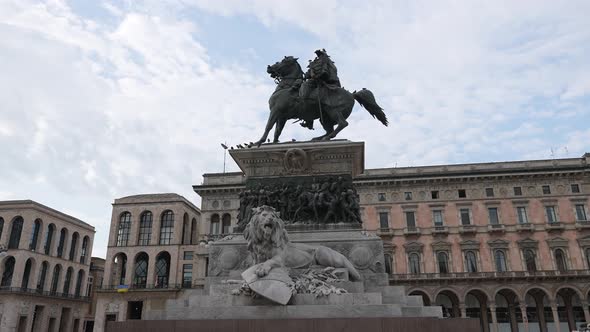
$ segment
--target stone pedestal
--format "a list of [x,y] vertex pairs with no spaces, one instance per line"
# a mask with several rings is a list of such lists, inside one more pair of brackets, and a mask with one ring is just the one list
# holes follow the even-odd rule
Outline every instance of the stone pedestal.
[[292,142],[273,144],[264,144],[258,148],[251,148],[230,150],[230,154],[247,178],[273,178],[287,176],[309,176],[347,174],[353,177],[360,175],[364,170],[364,142],[353,142],[346,140],[334,140],[330,141],[306,142]]

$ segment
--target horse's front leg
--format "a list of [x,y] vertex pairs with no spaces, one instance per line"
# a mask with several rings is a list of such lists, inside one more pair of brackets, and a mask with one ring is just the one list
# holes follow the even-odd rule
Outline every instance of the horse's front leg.
[[271,108],[271,112],[267,121],[267,122],[264,133],[260,139],[253,144],[259,148],[261,144],[266,141],[267,138],[270,132],[270,131],[275,124],[276,122],[276,116],[272,109]]
[[277,143],[279,142],[279,138],[286,123],[287,119],[278,119],[276,125],[274,135],[273,143]]

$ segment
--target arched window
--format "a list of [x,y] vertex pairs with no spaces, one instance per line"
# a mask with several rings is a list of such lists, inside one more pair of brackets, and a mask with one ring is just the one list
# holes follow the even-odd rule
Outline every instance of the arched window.
[[87,236],[86,235],[83,239],[81,251],[80,262],[81,264],[85,264],[85,261],[88,251],[89,237]]
[[56,294],[57,292],[58,284],[61,271],[61,267],[59,264],[54,267],[52,278],[52,281],[50,290],[51,294]]
[[535,255],[535,252],[531,249],[525,249],[524,254],[525,262],[527,271],[532,272],[533,272],[537,271]]
[[418,253],[411,253],[409,256],[409,261],[410,273],[413,274],[419,274],[420,272],[420,257]]
[[391,254],[384,254],[384,256],[385,272],[388,274],[392,274],[393,270],[392,269],[392,258]]
[[29,288],[28,287],[32,266],[32,260],[30,259],[29,258],[26,262],[21,283],[21,288],[25,290]]
[[472,251],[467,251],[465,254],[465,263],[467,271],[473,273],[473,272],[477,272],[478,268],[477,267],[477,259],[475,253]]
[[496,271],[499,272],[506,272],[507,268],[506,259],[504,251],[500,250],[496,250],[494,254],[495,255],[495,259]]
[[210,234],[214,235],[219,234],[220,230],[220,218],[218,214],[214,214],[211,216],[210,233]]
[[22,231],[24,221],[22,217],[18,216],[13,219],[9,242],[8,247],[8,249],[18,249]]
[[45,236],[44,252],[46,255],[50,255],[51,253],[51,247],[53,236],[55,230],[55,226],[54,224],[50,224],[47,229],[46,238]]
[[[193,218],[191,222],[191,229],[190,240],[190,244],[195,244],[195,236],[197,232],[197,223],[196,218]],[[1,234],[1,229],[0,232]]]
[[77,242],[79,237],[79,234],[76,232],[74,232],[72,236],[70,251],[69,256],[69,260],[72,261],[73,261],[76,255]]
[[81,293],[82,281],[83,283],[84,275],[85,275],[84,270],[80,269],[78,273],[78,275],[76,283],[74,295],[75,297],[79,297]]
[[185,213],[183,217],[182,235],[181,242],[183,244],[190,244],[189,240],[190,238],[190,229],[189,218],[187,213]]
[[4,220],[1,216],[0,218],[0,238],[2,237],[4,222]]
[[123,253],[118,253],[120,254],[115,255],[113,259],[113,268],[114,273],[110,277],[109,282],[111,286],[121,285],[125,285],[127,256]]
[[117,238],[116,246],[127,246],[128,242],[131,224],[131,213],[127,212],[125,212],[121,214],[118,227]]
[[173,234],[174,220],[174,213],[169,210],[163,213],[161,220],[160,237],[159,244],[164,245],[171,244]]
[[170,255],[166,252],[162,252],[157,256],[155,269],[156,275],[156,279],[155,288],[166,288],[168,287],[170,267]]
[[134,279],[133,284],[135,288],[146,288],[147,282],[147,272],[148,268],[149,258],[147,254],[142,252],[136,258],[134,272]]
[[447,253],[443,251],[439,251],[437,254],[438,267],[439,273],[444,274],[450,273],[449,272],[448,257]]
[[64,251],[65,247],[67,234],[67,230],[66,228],[62,228],[60,232],[60,236],[58,245],[57,250],[57,257],[63,258]]
[[564,251],[561,249],[556,249],[554,253],[556,262],[556,266],[558,270],[558,271],[563,272],[567,271],[567,265]]
[[230,214],[227,214],[227,213],[223,215],[222,220],[222,234],[229,234],[230,232],[231,222],[231,218]]
[[153,214],[149,211],[145,211],[140,217],[140,225],[139,232],[138,245],[149,245],[151,240],[152,226]]
[[36,219],[34,222],[32,231],[29,243],[29,250],[36,251],[38,242],[39,233],[41,229],[42,225],[42,223],[40,219]]
[[2,276],[1,282],[0,283],[0,287],[11,287],[12,282],[12,278],[14,273],[15,262],[16,262],[14,257],[10,256],[5,260],[4,265],[4,270]]
[[65,277],[63,290],[63,294],[70,294],[70,288],[71,280],[73,272],[73,268],[71,267],[70,266],[67,270]]
[[39,277],[37,281],[37,291],[39,292],[43,292],[48,269],[48,262],[44,261],[41,266],[41,269]]

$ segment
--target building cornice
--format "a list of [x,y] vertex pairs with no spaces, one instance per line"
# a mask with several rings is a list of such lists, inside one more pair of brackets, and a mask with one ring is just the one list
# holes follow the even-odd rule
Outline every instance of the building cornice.
[[95,228],[91,225],[81,220],[69,215],[32,200],[10,200],[6,201],[0,201],[0,210],[19,209],[31,209],[51,216],[57,219],[75,224],[84,228],[90,231],[95,232]]

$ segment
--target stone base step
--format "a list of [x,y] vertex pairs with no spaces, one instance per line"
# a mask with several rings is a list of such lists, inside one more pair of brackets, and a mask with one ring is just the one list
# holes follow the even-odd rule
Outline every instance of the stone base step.
[[422,311],[420,307],[413,310],[400,307],[399,305],[324,305],[320,306],[314,305],[260,306],[207,307],[191,308],[169,308],[165,310],[153,310],[149,312],[146,319],[153,320],[170,320],[181,319],[185,320],[198,319],[277,319],[300,318],[349,318],[372,317],[393,317],[412,316],[427,317],[422,314],[429,314],[433,317],[442,317],[428,310]]

